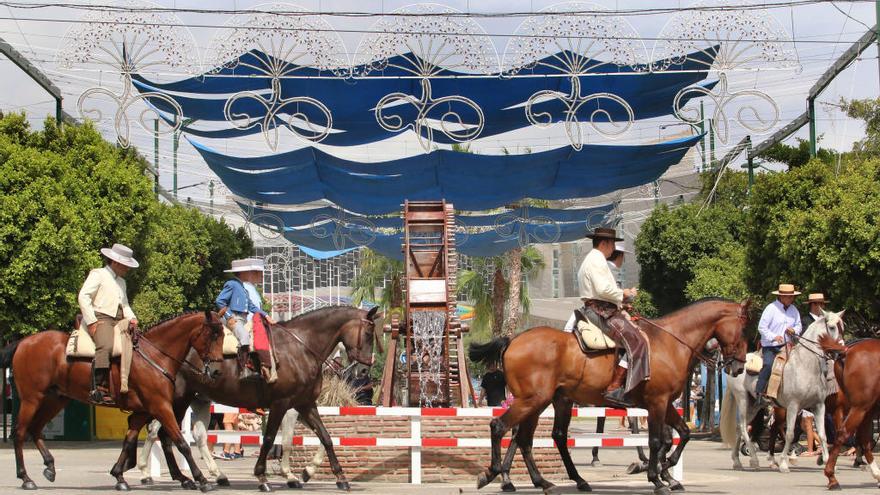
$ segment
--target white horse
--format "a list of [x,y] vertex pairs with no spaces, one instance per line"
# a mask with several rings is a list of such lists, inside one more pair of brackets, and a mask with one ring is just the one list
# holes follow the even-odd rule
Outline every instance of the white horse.
[[[789,450],[794,439],[795,422],[801,409],[811,410],[815,416],[821,447],[822,462],[827,462],[828,454],[825,427],[825,399],[829,392],[827,381],[827,361],[823,352],[816,343],[819,337],[827,333],[835,339],[841,338],[838,323],[842,323],[843,310],[838,313],[824,312],[824,317],[814,321],[800,337],[795,337],[796,343],[790,353],[783,369],[783,380],[777,394],[777,402],[787,410],[785,443],[779,465],[780,472],[789,472]],[[733,467],[737,470],[743,469],[739,456],[742,443],[747,443],[750,457],[750,468],[759,469],[758,446],[748,435],[747,426],[759,411],[755,398],[757,376],[744,373],[737,377],[727,376],[727,387],[722,404],[721,421],[720,427],[723,441],[732,448]],[[771,467],[777,463],[771,454],[770,460]]]
[[[295,409],[290,409],[283,418],[281,427],[282,455],[280,462],[281,475],[287,478],[287,485],[291,488],[302,488],[302,484],[310,478],[324,461],[325,452],[323,448],[318,448],[314,456],[302,473],[302,480],[293,473],[290,468],[290,456],[295,428],[299,414]],[[190,405],[192,412],[191,417],[193,438],[203,461],[206,465],[211,476],[216,479],[218,485],[229,486],[228,477],[219,468],[208,446],[208,427],[210,423],[210,402],[197,399]],[[156,421],[149,423],[146,439],[138,460],[138,468],[142,474],[141,484],[149,485],[153,482],[150,472],[150,452],[153,446],[158,440],[158,431],[161,425]]]

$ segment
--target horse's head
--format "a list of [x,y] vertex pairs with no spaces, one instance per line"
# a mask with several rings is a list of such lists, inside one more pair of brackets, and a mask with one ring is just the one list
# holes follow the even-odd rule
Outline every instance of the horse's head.
[[340,339],[344,346],[348,356],[349,362],[359,362],[367,366],[371,366],[373,362],[373,349],[374,341],[379,346],[381,352],[381,345],[378,334],[375,328],[376,321],[381,315],[378,310],[377,306],[368,311],[358,310],[356,316],[344,324],[340,332]]
[[223,339],[223,327],[221,319],[221,315],[215,312],[206,310],[203,317],[196,324],[190,334],[190,344],[205,365],[204,373],[213,379],[220,374],[220,365],[223,361],[222,347]]
[[723,358],[723,365],[727,373],[735,377],[742,373],[744,369],[747,350],[747,342],[744,337],[743,331],[749,320],[749,310],[752,302],[748,299],[741,303],[730,302],[731,310],[723,312],[722,316],[715,325],[713,335],[719,342]]
[[824,322],[823,329],[828,335],[836,341],[842,338],[844,327],[843,317],[845,310],[836,313],[822,310],[824,317],[813,323],[816,324],[820,322]]

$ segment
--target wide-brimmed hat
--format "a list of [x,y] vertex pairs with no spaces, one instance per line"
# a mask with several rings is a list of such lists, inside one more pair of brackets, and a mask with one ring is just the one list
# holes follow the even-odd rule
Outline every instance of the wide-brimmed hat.
[[230,269],[224,270],[227,273],[236,273],[252,271],[264,271],[264,263],[262,259],[246,258],[244,259],[238,259],[232,261]]
[[140,267],[138,261],[133,258],[133,252],[131,249],[124,245],[116,243],[110,248],[101,248],[100,253],[112,261],[116,261],[123,265],[132,268]]
[[617,241],[623,241],[623,238],[617,237],[616,230],[611,228],[600,228],[593,229],[593,232],[589,233],[584,237],[594,239],[607,239]]
[[825,299],[824,294],[822,293],[810,293],[805,304],[816,303],[828,303],[829,301]]
[[792,284],[780,284],[777,290],[772,292],[772,294],[785,296],[792,295],[796,296],[801,294],[801,292],[795,290],[795,286]]
[[615,252],[619,252],[629,254],[631,254],[631,251],[627,250],[624,242],[615,242]]

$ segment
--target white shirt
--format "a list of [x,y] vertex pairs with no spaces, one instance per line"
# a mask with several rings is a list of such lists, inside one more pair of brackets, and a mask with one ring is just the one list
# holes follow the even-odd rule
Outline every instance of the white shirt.
[[782,345],[782,343],[773,341],[776,336],[784,337],[787,328],[793,328],[798,335],[802,330],[800,315],[794,304],[790,305],[787,309],[783,307],[782,303],[777,300],[767,306],[763,312],[758,326],[758,330],[761,335],[761,345],[765,347],[773,347]]
[[122,308],[124,317],[128,319],[136,319],[127,299],[125,279],[116,275],[109,265],[102,268],[91,270],[78,295],[78,301],[85,325],[90,325],[97,321],[96,311],[114,318],[120,305]]
[[[252,283],[248,282],[243,282],[243,286],[248,294],[249,298],[254,305],[262,309],[262,300],[257,289]],[[248,322],[252,321],[253,313],[248,312],[247,317]]]
[[595,299],[610,302],[620,306],[623,301],[623,290],[618,286],[614,276],[609,268],[607,260],[602,252],[594,248],[588,254],[582,263],[578,272],[580,295],[581,299]]

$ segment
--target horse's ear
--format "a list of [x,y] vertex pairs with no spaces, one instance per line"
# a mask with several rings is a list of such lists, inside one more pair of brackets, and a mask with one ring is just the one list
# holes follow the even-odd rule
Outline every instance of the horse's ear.
[[379,306],[375,306],[367,312],[367,319],[371,320],[369,321],[374,321],[382,316],[379,312]]

